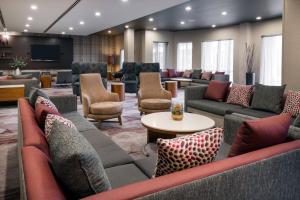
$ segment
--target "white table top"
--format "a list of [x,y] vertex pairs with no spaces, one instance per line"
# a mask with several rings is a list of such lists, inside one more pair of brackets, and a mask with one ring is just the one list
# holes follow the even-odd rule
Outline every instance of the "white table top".
[[154,113],[146,115],[144,115],[141,119],[142,124],[147,128],[151,128],[151,129],[164,131],[178,133],[191,133],[206,130],[214,127],[215,126],[215,122],[211,119],[205,116],[191,113],[184,113],[184,116],[182,121],[176,121],[172,119],[171,112],[157,112],[159,113]]
[[20,85],[0,85],[0,88],[22,88],[26,87],[22,84],[18,84]]
[[171,78],[171,80],[176,81],[188,82],[192,82],[192,80],[187,78]]

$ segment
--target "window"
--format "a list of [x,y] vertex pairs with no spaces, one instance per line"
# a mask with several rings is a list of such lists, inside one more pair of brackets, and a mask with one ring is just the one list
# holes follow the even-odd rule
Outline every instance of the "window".
[[191,70],[192,68],[192,43],[190,42],[188,43],[178,43],[177,46],[177,70],[180,71]]
[[124,49],[121,49],[120,52],[120,69],[122,69],[124,61],[124,55],[125,57],[124,53]]
[[282,83],[282,37],[283,36],[279,35],[277,36],[271,36],[263,37],[262,40],[261,65],[260,63],[260,83],[267,85],[281,85]]
[[160,67],[161,69],[165,69],[166,67],[167,49],[167,47],[168,43],[164,42],[154,42],[153,45],[153,62],[156,63],[160,63]]
[[210,71],[214,72],[218,71],[223,72],[230,75],[230,79],[232,82],[233,78],[233,50],[234,44],[233,40],[219,40],[221,41],[216,41],[202,42],[201,53],[201,66],[203,71]]

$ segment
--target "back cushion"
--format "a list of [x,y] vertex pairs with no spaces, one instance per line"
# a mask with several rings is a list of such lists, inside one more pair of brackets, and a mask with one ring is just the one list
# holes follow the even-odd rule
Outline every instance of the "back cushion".
[[169,77],[172,78],[177,77],[176,70],[174,69],[167,69]]
[[216,81],[214,80],[209,83],[208,87],[204,96],[204,98],[216,101],[222,102],[224,99],[228,91],[229,85],[230,87],[231,82],[226,82]]
[[66,199],[64,194],[62,190],[56,180],[53,174],[50,166],[49,159],[44,153],[35,147],[22,147],[22,156],[23,168],[25,183],[26,187],[27,199],[50,199],[48,198],[59,200]]
[[23,146],[34,146],[38,148],[42,151],[47,155],[49,155],[48,146],[43,132],[40,128],[35,118],[35,112],[34,110],[26,99],[22,98],[20,99],[19,100],[19,106],[21,122],[22,126],[23,138]]

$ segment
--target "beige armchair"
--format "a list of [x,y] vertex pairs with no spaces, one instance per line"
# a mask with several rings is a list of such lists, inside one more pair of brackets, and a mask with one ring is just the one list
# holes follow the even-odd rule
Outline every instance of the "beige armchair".
[[161,83],[160,74],[158,73],[154,73],[150,72],[152,73],[140,73],[140,87],[138,93],[138,107],[141,114],[141,116],[144,112],[145,114],[157,112],[169,111],[171,106],[171,100],[172,96],[170,92],[165,90],[162,86]]
[[120,124],[122,125],[122,121],[121,117],[122,111],[122,104],[119,100],[118,94],[109,92],[104,88],[101,78],[100,74],[92,73],[94,74],[80,74],[80,84],[82,97],[82,101],[84,117],[94,119],[100,122],[107,119],[118,118]]

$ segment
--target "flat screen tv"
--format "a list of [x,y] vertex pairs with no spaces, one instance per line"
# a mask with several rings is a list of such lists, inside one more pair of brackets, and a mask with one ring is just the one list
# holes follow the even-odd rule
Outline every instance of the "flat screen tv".
[[60,46],[58,45],[31,45],[31,60],[34,61],[56,61],[60,60]]

